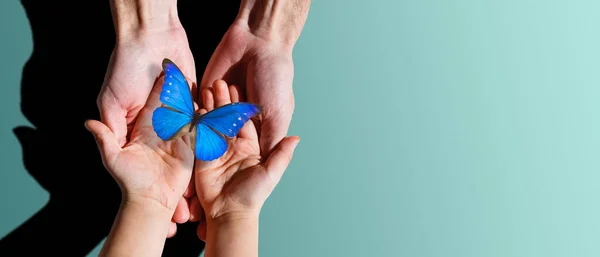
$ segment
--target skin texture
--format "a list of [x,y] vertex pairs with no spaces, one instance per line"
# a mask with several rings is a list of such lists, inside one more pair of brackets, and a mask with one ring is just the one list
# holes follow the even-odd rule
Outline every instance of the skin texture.
[[[300,35],[309,11],[310,0],[242,0],[238,15],[216,49],[203,75],[200,85],[201,89],[212,88],[214,80],[222,79],[238,86],[238,95],[244,95],[248,101],[263,106],[262,118],[256,123],[259,153],[255,157],[263,163],[272,153],[280,141],[286,137],[294,109],[294,98],[292,86],[294,73],[292,54],[293,48]],[[160,63],[164,57],[174,60],[194,86],[196,77],[193,58],[189,48],[186,34],[177,16],[177,0],[110,0],[117,41],[107,69],[106,77],[97,101],[102,121],[114,134],[121,148],[130,142],[134,126],[154,82],[161,70]],[[198,185],[193,178],[181,197],[173,214],[171,229],[167,236],[172,237],[176,232],[176,223],[200,220],[199,235],[206,235],[206,222],[201,208],[192,208],[188,206],[200,206],[194,187]],[[193,86],[192,93],[201,99],[200,90],[196,91]]]
[[[171,218],[176,210],[181,196],[188,187],[192,174],[192,165],[196,162],[194,173],[198,199],[206,211],[206,235],[201,236],[207,240],[205,256],[258,256],[258,220],[261,208],[279,181],[292,158],[295,147],[299,141],[298,137],[287,137],[280,142],[269,158],[262,162],[258,157],[260,152],[257,130],[252,122],[246,122],[236,137],[229,139],[229,148],[221,158],[210,162],[203,162],[195,160],[192,149],[191,134],[187,133],[169,141],[162,141],[155,133],[152,126],[152,112],[161,105],[159,98],[162,82],[161,78],[157,83],[133,128],[130,142],[121,147],[115,134],[102,122],[93,120],[87,121],[86,126],[95,138],[104,164],[121,188],[123,195],[122,203],[110,233],[101,251],[100,256],[160,256],[168,233],[172,228]],[[228,86],[224,81],[219,80],[214,83],[214,95],[208,90],[203,94],[207,109],[200,109],[199,113],[205,113],[217,107],[242,100],[236,86]]]
[[130,140],[125,146],[121,146],[116,135],[103,123],[93,120],[86,121],[86,127],[95,137],[104,165],[120,186],[122,193],[122,204],[112,229],[102,249],[101,256],[121,256],[126,255],[147,256],[160,255],[167,235],[175,229],[171,219],[187,188],[192,175],[192,170],[195,158],[191,146],[189,134],[170,141],[162,141],[156,134],[152,126],[152,112],[161,105],[159,98],[162,82],[161,78],[150,95],[147,103],[141,111],[133,127]]
[[[196,209],[195,213],[205,210],[202,215],[205,221],[198,229],[199,237],[207,242],[205,256],[258,256],[258,219],[260,211],[264,203],[278,183],[292,158],[294,150],[299,140],[297,136],[286,137],[279,142],[269,157],[264,160],[260,158],[260,147],[257,127],[251,122],[246,122],[237,136],[229,141],[228,151],[218,159],[210,162],[196,162],[194,173],[197,197],[201,205],[190,206]],[[236,86],[229,86],[222,80],[217,80],[210,89],[205,89],[202,93],[206,110],[210,111],[215,108],[234,102],[245,101]]]
[[239,86],[248,101],[263,106],[264,110],[260,131],[261,156],[267,157],[276,144],[286,135],[294,109],[294,97],[292,87],[294,72],[292,56],[292,51],[307,18],[310,1],[304,0],[278,1],[270,0],[242,1],[238,16],[228,30],[213,54],[203,75],[200,85],[201,89],[209,88],[215,80],[222,79]]
[[[188,44],[187,36],[177,16],[176,1],[172,0],[110,0],[117,41],[109,62],[104,82],[97,100],[102,122],[114,133],[119,145],[123,146],[130,141],[132,131],[141,109],[143,108],[155,82],[162,70],[161,65],[163,58],[168,58],[174,61],[190,79],[190,85],[195,85],[195,66],[193,57]],[[189,211],[186,200],[182,198],[181,203],[173,217],[172,232],[167,236],[172,237],[176,232],[176,223],[186,222],[189,218]]]
[[[306,21],[311,0],[289,0],[285,1],[267,0],[243,0],[237,17],[226,33],[213,54],[203,75],[200,86],[202,94],[214,94],[213,81],[221,79],[237,86],[240,95],[245,96],[245,100],[263,106],[263,112],[261,122],[257,122],[260,152],[258,158],[262,160],[268,157],[276,146],[287,134],[295,106],[292,84],[293,84],[294,69],[292,56],[293,48],[299,37]],[[201,239],[205,240],[206,230],[206,223],[204,214],[197,199],[193,197],[190,201],[190,221],[200,221],[198,232]],[[204,106],[210,107],[211,103],[206,101],[206,97],[202,97]],[[196,187],[200,186],[196,181]]]

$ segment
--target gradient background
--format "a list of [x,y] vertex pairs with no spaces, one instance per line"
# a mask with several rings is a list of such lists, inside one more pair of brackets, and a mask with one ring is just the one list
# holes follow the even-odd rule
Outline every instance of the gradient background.
[[[307,22],[294,53],[296,72],[294,84],[297,104],[290,132],[302,138],[291,166],[263,209],[260,227],[260,256],[334,256],[505,257],[600,256],[600,205],[597,197],[600,193],[600,115],[600,2],[579,0],[559,1],[527,0],[471,0],[369,1],[328,0],[313,1]],[[19,110],[19,93],[22,68],[33,48],[27,17],[18,1],[0,1],[0,64],[3,90],[0,96],[0,236],[9,232],[42,207],[49,196],[23,169],[20,144],[11,130],[18,125],[29,125]],[[90,256],[98,255],[98,247]]]

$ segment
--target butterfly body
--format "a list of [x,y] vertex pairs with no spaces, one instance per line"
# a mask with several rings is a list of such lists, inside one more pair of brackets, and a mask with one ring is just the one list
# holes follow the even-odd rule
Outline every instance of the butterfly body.
[[159,138],[166,141],[174,139],[181,135],[187,127],[187,133],[196,132],[193,135],[195,139],[194,148],[196,158],[203,161],[210,161],[218,158],[224,154],[228,147],[227,138],[235,137],[239,131],[248,120],[262,112],[261,107],[252,103],[238,102],[229,104],[222,106],[204,114],[195,111],[189,86],[185,77],[177,66],[168,59],[163,59],[163,68],[165,72],[165,77],[160,96],[161,103],[167,105],[154,110],[152,121],[153,127]]
[[191,120],[190,125],[191,125],[188,132],[190,132],[191,133],[196,125],[200,122],[202,115],[200,113],[196,112],[195,112]]

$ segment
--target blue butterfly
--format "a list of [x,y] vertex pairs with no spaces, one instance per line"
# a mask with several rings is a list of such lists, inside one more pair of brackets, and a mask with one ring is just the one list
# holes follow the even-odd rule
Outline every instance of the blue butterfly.
[[158,137],[165,141],[173,139],[186,131],[191,133],[196,127],[195,144],[195,154],[197,159],[204,161],[210,161],[218,158],[224,154],[228,147],[227,137],[231,138],[236,136],[241,128],[248,120],[262,112],[262,108],[255,104],[240,102],[233,103],[222,106],[202,115],[195,111],[189,85],[185,77],[179,68],[170,59],[164,59],[162,63],[165,77],[160,96],[161,102],[167,106],[159,107],[153,111],[152,124]]

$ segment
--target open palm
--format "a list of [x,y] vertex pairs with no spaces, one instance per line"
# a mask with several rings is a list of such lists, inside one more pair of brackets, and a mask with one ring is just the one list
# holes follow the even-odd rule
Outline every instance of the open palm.
[[[257,215],[265,201],[276,186],[289,162],[295,145],[300,140],[296,137],[285,138],[281,143],[279,147],[266,159],[261,158],[261,154],[257,130],[252,121],[245,123],[236,137],[229,140],[229,147],[223,156],[213,161],[207,162],[197,161],[194,171],[196,193],[204,212],[205,218],[209,220],[233,213],[246,213]],[[243,101],[237,86],[228,86],[223,80],[217,80],[211,88],[202,91],[205,110],[200,112],[210,111],[215,108],[234,102]],[[198,232],[201,240],[205,229],[202,223]]]
[[286,136],[291,120],[294,109],[294,96],[292,87],[294,72],[292,57],[292,45],[282,42],[275,41],[255,33],[247,27],[247,22],[238,20],[231,25],[213,54],[202,77],[201,89],[211,87],[213,82],[218,79],[222,79],[228,82],[239,86],[242,94],[247,96],[249,102],[261,105],[263,109],[263,118],[258,129],[262,155],[268,155],[279,141]]
[[144,35],[134,39],[119,41],[113,51],[102,88],[97,100],[102,120],[113,130],[121,146],[125,144],[130,135],[139,112],[145,104],[156,78],[161,71],[161,61],[165,58],[169,58],[179,64],[185,74],[189,77],[195,79],[195,64],[188,42],[186,34],[182,27]]
[[[140,112],[131,132],[130,140],[121,148],[118,139],[108,126],[98,121],[92,120],[87,122],[86,126],[95,135],[102,157],[103,163],[120,186],[124,195],[124,201],[149,201],[162,206],[174,213],[178,204],[182,200],[182,196],[190,181],[194,162],[194,156],[190,146],[190,140],[189,135],[170,141],[162,141],[153,130],[152,121],[152,115],[154,110],[161,105],[159,98],[162,82],[161,78],[150,94],[147,103]],[[172,226],[170,234],[175,232]]]

